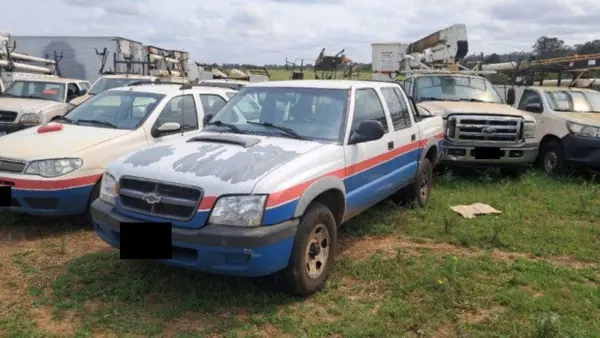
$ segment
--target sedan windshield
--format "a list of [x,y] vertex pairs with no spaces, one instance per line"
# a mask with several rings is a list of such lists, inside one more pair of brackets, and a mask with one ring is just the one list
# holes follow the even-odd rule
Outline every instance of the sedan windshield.
[[489,102],[492,103],[503,103],[502,99],[491,83],[486,79],[481,77],[473,76],[433,75],[431,76],[420,76],[416,78],[416,94],[415,101],[418,102],[434,100],[453,101]]
[[76,107],[63,117],[64,122],[82,125],[119,129],[127,129],[132,130],[138,128],[165,96],[161,94],[125,91],[111,90],[95,96]]
[[600,92],[590,91],[579,91],[557,90],[555,91],[544,91],[545,95],[550,106],[554,111],[575,112],[589,112],[600,113]]
[[89,91],[88,93],[92,95],[96,95],[110,89],[126,86],[134,82],[145,81],[144,79],[136,78],[102,78],[97,81]]
[[205,130],[210,131],[219,131],[224,130],[229,132],[249,134],[259,134],[302,139],[326,141],[339,141],[343,133],[342,127],[346,114],[349,90],[339,89],[305,88],[245,87],[226,104],[212,119]]
[[17,80],[12,82],[10,86],[1,94],[15,97],[35,99],[40,99],[61,102],[65,102],[65,89],[66,85],[63,83],[35,81]]

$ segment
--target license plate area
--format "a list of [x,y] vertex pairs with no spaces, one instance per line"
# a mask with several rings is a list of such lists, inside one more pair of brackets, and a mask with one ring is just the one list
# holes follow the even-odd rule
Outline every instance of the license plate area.
[[479,147],[474,149],[474,157],[477,161],[478,159],[485,160],[495,160],[500,159],[503,157],[504,153],[500,148],[490,147]]

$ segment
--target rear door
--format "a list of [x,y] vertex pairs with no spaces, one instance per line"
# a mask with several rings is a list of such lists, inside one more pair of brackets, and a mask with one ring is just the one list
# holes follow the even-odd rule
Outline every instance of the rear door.
[[156,129],[166,122],[174,122],[178,123],[182,126],[182,130],[161,133],[160,135],[152,136],[151,143],[158,143],[175,139],[192,132],[199,131],[203,114],[199,113],[203,110],[199,99],[195,98],[195,95],[189,94],[185,94],[172,97],[169,101],[162,109],[157,119],[153,125],[152,129]]
[[[390,163],[395,146],[394,137],[390,131],[390,120],[386,113],[379,93],[374,88],[360,88],[355,90],[353,115],[350,121],[350,132],[347,136],[346,144],[344,148],[346,165],[346,177],[344,182],[346,191],[348,216],[352,217],[390,195],[389,194],[397,182],[390,180],[389,174],[393,169],[393,163]],[[366,120],[375,120],[381,122],[385,131],[383,138],[374,141],[356,144],[348,144],[349,139],[353,132],[357,130],[360,123]]]
[[390,114],[392,125],[391,137],[394,143],[393,156],[392,180],[398,182],[398,185],[404,185],[410,182],[416,175],[421,149],[419,145],[419,141],[418,128],[411,119],[408,103],[408,99],[400,88],[396,86],[382,87],[381,91]]

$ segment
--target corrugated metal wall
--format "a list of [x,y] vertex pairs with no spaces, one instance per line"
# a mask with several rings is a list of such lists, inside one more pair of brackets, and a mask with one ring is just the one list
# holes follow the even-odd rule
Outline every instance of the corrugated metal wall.
[[63,53],[63,58],[59,64],[62,77],[85,79],[93,83],[99,76],[98,72],[101,65],[101,61],[100,56],[96,55],[95,48],[101,51],[106,47],[110,55],[107,60],[105,69],[113,69],[113,52],[118,52],[117,42],[116,37],[48,37],[26,36],[10,36],[17,43],[16,52],[24,53],[39,57],[44,57],[48,54],[50,59],[55,51]]

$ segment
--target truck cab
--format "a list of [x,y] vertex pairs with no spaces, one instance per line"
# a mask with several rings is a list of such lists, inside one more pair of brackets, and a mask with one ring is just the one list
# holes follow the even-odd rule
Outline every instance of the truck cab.
[[11,84],[0,95],[0,136],[45,123],[70,111],[74,107],[68,102],[82,95],[90,85],[86,80],[63,78],[51,75],[31,74],[14,74]]
[[97,235],[113,247],[122,249],[135,244],[121,241],[121,224],[147,222],[171,223],[173,256],[155,259],[170,265],[221,274],[252,277],[275,274],[290,293],[303,296],[313,294],[324,286],[332,269],[336,252],[338,227],[387,197],[399,194],[424,207],[431,193],[432,171],[440,156],[440,143],[443,138],[443,122],[439,116],[418,117],[418,112],[399,84],[367,81],[313,80],[249,83],[214,115],[210,116],[203,131],[169,144],[162,144],[131,152],[117,159],[107,167],[102,180],[99,198],[92,203],[92,218]]
[[518,109],[529,112],[537,121],[536,139],[539,143],[539,150],[538,165],[549,174],[557,173],[569,166],[600,170],[600,92],[587,88],[547,86],[518,86],[507,89],[507,103]]
[[419,108],[444,119],[445,131],[443,163],[451,165],[481,167],[498,167],[510,174],[519,174],[534,163],[538,149],[538,143],[535,138],[536,120],[531,114],[507,105],[494,87],[485,77],[463,71],[454,72],[430,71],[428,72],[407,74],[402,82],[404,88],[414,100]]

